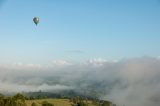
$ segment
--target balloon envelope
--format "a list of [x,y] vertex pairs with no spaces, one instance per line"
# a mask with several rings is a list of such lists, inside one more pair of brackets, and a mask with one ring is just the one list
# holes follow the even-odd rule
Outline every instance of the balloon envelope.
[[33,20],[36,25],[38,24],[40,20],[39,17],[34,17]]

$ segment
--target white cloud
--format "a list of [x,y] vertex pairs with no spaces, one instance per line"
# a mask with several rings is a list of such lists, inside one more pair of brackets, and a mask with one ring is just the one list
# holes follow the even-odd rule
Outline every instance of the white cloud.
[[10,83],[5,82],[4,84],[4,82],[0,82],[0,90],[2,93],[1,89],[2,90],[6,92],[14,92],[27,91],[27,92],[34,91],[40,91],[38,90],[47,91],[58,91],[65,90],[69,90],[74,89],[72,87],[64,85],[57,84],[53,85],[49,85],[45,83],[40,85],[26,85],[22,84]]
[[17,63],[9,64],[0,64],[0,67],[7,68],[39,68],[43,66],[39,64],[26,63],[18,62]]
[[87,63],[90,65],[97,66],[102,66],[105,62],[106,64],[107,60],[100,58],[92,58],[94,59],[89,59]]
[[107,63],[118,63],[120,61],[115,59],[113,60],[108,60],[101,58],[92,58],[94,59],[89,59],[87,62],[88,65],[98,66],[102,66],[106,64]]
[[69,86],[63,85],[58,84],[54,85],[42,84],[40,87],[39,85],[37,89],[34,90],[36,91],[38,89],[44,91],[56,91],[59,90],[57,91],[65,90],[69,90],[73,89],[73,88]]
[[53,65],[60,66],[64,66],[73,65],[71,63],[65,60],[55,60],[57,61],[53,61]]
[[[125,104],[127,106],[159,106],[160,102],[160,76],[160,59],[148,57],[144,57],[142,58],[138,58],[128,59],[116,61],[108,61],[104,59],[100,58],[96,58],[88,60],[85,64],[74,64],[74,65],[67,61],[63,60],[54,61],[52,66],[48,67],[41,65],[41,68],[29,68],[23,67],[29,64],[16,63],[18,64],[13,66],[11,65],[0,65],[1,74],[0,75],[0,90],[17,91],[21,91],[36,90],[36,88],[43,90],[53,91],[57,89],[70,89],[74,88],[74,90],[84,93],[83,91],[86,91],[86,94],[92,95],[93,91],[100,93],[101,98],[108,99],[112,101],[121,105]],[[56,66],[68,66],[60,68]],[[28,65],[33,67],[34,65]]]

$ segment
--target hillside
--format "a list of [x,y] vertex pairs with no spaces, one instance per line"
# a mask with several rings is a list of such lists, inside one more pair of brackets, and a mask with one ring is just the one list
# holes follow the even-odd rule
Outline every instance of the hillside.
[[84,98],[79,96],[79,97],[63,98],[48,98],[46,97],[42,99],[43,98],[35,97],[28,97],[23,95],[19,93],[13,96],[5,96],[1,95],[0,98],[0,106],[113,106],[112,103],[113,102],[101,100],[95,99]]

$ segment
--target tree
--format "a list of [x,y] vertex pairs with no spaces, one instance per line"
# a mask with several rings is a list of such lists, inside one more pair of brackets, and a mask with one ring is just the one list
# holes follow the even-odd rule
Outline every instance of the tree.
[[77,106],[87,106],[89,105],[83,102],[79,102],[78,101]]
[[110,106],[111,102],[107,101],[103,101],[101,106]]
[[15,100],[22,100],[20,101],[25,102],[25,96],[23,96],[23,95],[19,93],[17,94],[13,97]]
[[30,105],[33,106],[39,106],[34,102]]
[[0,106],[4,106],[5,104],[3,98],[0,98]]
[[42,104],[42,106],[55,106],[53,104],[46,102],[48,101],[43,101]]

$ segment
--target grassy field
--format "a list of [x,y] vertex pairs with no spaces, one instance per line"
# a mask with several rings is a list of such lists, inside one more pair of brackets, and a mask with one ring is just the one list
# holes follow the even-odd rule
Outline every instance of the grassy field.
[[[31,105],[33,102],[37,104],[39,106],[41,106],[42,102],[45,101],[49,102],[50,103],[55,105],[53,106],[73,106],[71,104],[73,103],[68,100],[70,99],[41,99],[39,100],[26,100],[26,102],[27,106],[31,106]],[[94,106],[91,101],[89,101],[86,103],[90,106]]]
[[69,102],[69,99],[41,99],[39,100],[27,100],[26,102],[27,106],[32,106],[30,105],[34,102],[40,106],[42,105],[40,104],[44,101],[46,101],[52,104],[54,104],[54,106],[71,106],[71,102]]

